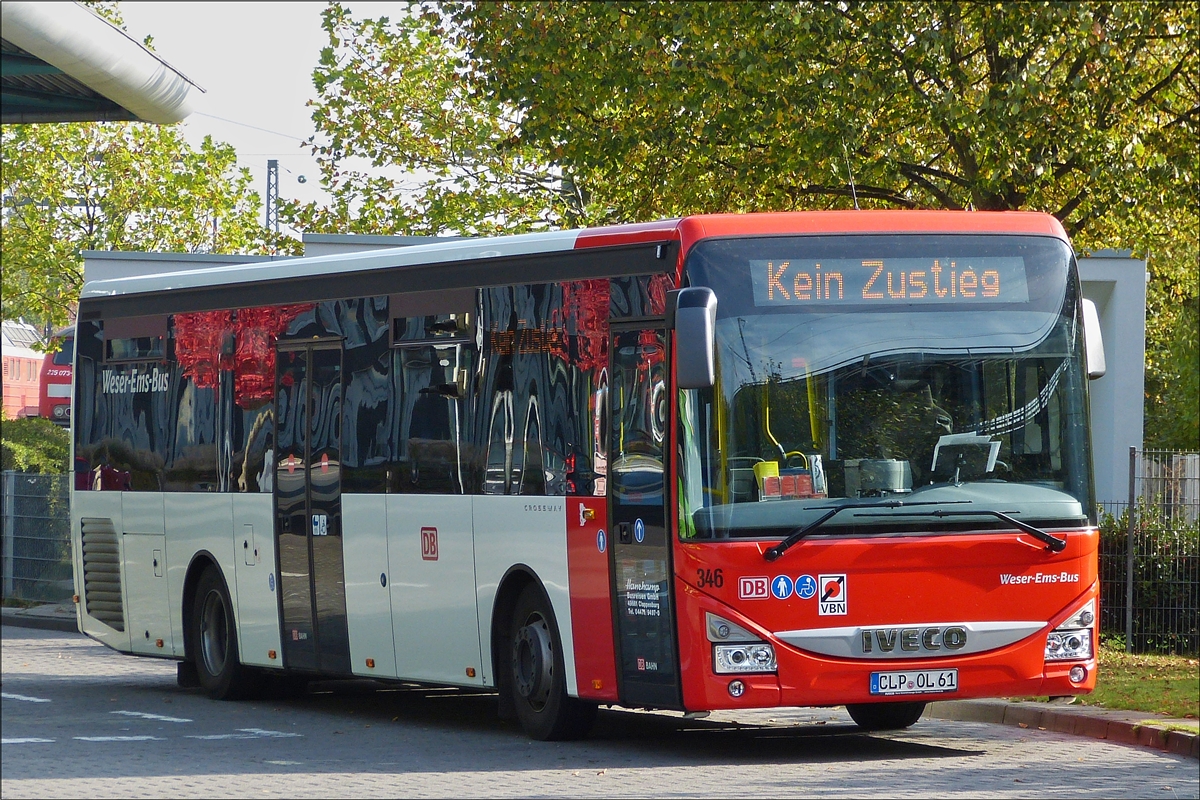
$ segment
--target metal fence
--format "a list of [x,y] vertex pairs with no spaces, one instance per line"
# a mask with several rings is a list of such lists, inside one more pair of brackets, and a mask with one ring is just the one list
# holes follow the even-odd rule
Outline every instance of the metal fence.
[[1122,639],[1128,652],[1164,652],[1193,655],[1200,652],[1200,454],[1149,450],[1141,451],[1131,448],[1129,494],[1125,502],[1102,504],[1100,560],[1102,635]]
[[46,475],[4,471],[0,476],[0,495],[2,499],[3,537],[3,597],[23,600],[51,602],[70,600],[74,591],[69,529],[69,475]]

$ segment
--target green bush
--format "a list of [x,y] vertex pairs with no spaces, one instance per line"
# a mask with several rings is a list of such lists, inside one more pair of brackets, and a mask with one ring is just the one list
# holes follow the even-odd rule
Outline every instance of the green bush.
[[0,425],[0,445],[2,449],[0,456],[0,469],[47,474],[65,474],[69,472],[69,434],[66,430],[45,419],[36,418],[12,420],[4,419]]
[[[1200,525],[1165,513],[1161,505],[1151,502],[1138,505],[1134,512],[1133,529],[1135,552],[1133,575],[1133,628],[1131,633],[1132,649],[1136,651],[1194,655],[1200,648]],[[1124,636],[1125,576],[1129,528],[1129,510],[1125,509],[1119,516],[1101,513],[1101,542],[1102,574],[1101,599],[1103,636]]]

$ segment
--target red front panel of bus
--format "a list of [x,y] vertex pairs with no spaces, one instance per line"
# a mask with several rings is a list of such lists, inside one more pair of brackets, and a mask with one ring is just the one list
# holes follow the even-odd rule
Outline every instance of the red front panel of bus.
[[[800,543],[776,562],[767,562],[761,553],[773,542],[680,543],[676,549],[676,587],[685,707],[692,710],[737,707],[836,705],[894,700],[927,700],[969,697],[1083,693],[1095,687],[1095,660],[1082,662],[1089,672],[1086,682],[1070,684],[1066,671],[1079,662],[1048,664],[1044,659],[1046,634],[1087,601],[1098,596],[1096,560],[1098,532],[1087,530],[1069,533],[1066,551],[1053,555],[1031,537],[1006,533],[985,533],[865,540],[815,540]],[[836,657],[808,651],[782,641],[776,633],[824,629],[893,630],[938,624],[1040,620],[1044,626],[1012,643],[986,652],[938,657],[923,651],[902,659]],[[777,674],[719,675],[714,672],[712,646],[706,634],[705,612],[715,613],[753,632],[776,648]],[[939,669],[958,669],[958,691],[950,693],[881,697],[870,693],[871,672]],[[794,588],[784,600],[777,596],[788,585],[812,585],[805,576],[817,581],[817,594],[801,598]],[[741,679],[747,690],[736,699],[727,691],[731,679]],[[831,605],[821,611],[825,594],[844,603],[842,608]]]
[[616,703],[618,698],[612,610],[607,513],[607,505],[604,497],[569,497],[567,501],[567,550],[572,630],[578,695],[583,698]]

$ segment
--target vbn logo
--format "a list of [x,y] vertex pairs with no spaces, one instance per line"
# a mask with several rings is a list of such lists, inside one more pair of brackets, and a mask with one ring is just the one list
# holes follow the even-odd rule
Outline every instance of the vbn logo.
[[437,529],[434,527],[423,527],[421,530],[421,550],[423,560],[434,561],[438,560],[438,546]]

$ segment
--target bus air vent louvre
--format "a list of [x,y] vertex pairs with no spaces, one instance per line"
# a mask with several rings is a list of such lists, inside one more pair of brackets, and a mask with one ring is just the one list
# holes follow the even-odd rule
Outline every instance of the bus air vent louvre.
[[124,621],[121,584],[119,544],[112,520],[105,518],[83,518],[81,522],[85,609],[90,616],[119,631],[124,631]]

